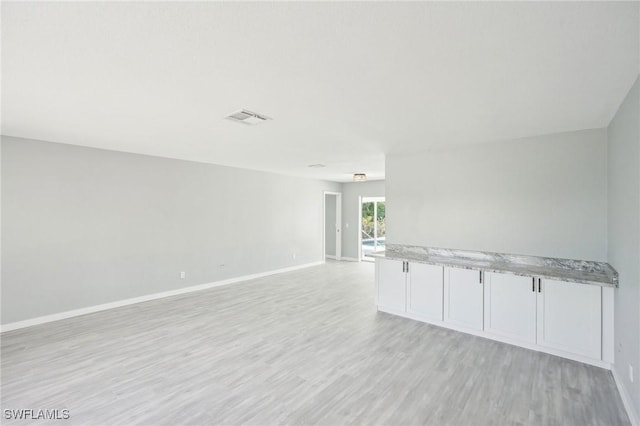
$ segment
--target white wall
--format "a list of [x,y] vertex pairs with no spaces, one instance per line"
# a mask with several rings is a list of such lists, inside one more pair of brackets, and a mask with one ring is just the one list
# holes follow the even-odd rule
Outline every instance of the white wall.
[[325,196],[325,255],[332,256],[336,255],[336,215],[337,195],[327,194]]
[[[619,273],[619,287],[615,294],[615,335],[614,339],[616,348],[614,369],[634,405],[637,419],[640,412],[640,350],[640,117],[640,84],[637,79],[634,85],[623,102],[608,128],[608,261]],[[634,368],[635,377],[633,384],[629,378],[628,367],[631,363]]]
[[342,256],[352,259],[358,259],[358,237],[359,231],[358,227],[359,221],[359,197],[374,197],[385,196],[385,181],[380,180],[378,181],[354,182],[342,184],[343,200],[343,213],[342,220],[343,224],[342,247]]
[[[340,184],[220,166],[22,139],[2,137],[2,324],[209,282],[323,260],[322,245],[323,191],[340,191]],[[179,279],[179,271],[187,271],[186,280]]]
[[607,220],[606,129],[600,129],[550,135],[496,143],[436,149],[420,153],[386,156],[387,243],[406,244],[602,261],[606,260]]

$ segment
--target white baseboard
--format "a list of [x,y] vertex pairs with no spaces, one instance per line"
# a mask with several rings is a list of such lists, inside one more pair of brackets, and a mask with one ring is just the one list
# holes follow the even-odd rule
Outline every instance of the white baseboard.
[[[339,259],[342,261],[349,261],[354,262],[358,262],[360,261],[356,258],[348,257],[344,257],[344,256]],[[326,258],[334,260],[338,260],[336,256],[330,255],[325,255],[325,259]]]
[[640,417],[636,411],[634,407],[632,398],[628,393],[621,379],[617,373],[614,366],[611,370],[613,377],[625,408],[630,421],[633,426],[640,426]]
[[129,305],[193,292],[231,284],[239,282],[302,269],[310,267],[324,264],[324,260],[295,266],[248,275],[241,276],[219,281],[192,286],[128,299],[62,312],[38,317],[26,320],[5,324],[0,327],[0,332],[4,333],[10,331],[69,318],[92,313]]

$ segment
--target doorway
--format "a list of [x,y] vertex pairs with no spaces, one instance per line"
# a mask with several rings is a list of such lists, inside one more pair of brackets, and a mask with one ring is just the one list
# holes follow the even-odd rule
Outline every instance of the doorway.
[[330,259],[341,260],[341,225],[342,199],[342,194],[337,192],[326,192],[325,190],[323,204],[323,249],[324,257]]
[[385,247],[386,232],[385,223],[386,214],[385,197],[361,197],[360,204],[360,212],[359,216],[360,222],[359,243],[360,259],[366,261],[375,261],[371,254],[384,251]]

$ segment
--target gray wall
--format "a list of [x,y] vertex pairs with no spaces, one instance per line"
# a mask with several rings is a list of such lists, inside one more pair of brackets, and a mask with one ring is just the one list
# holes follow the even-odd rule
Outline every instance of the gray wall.
[[325,196],[325,255],[334,256],[336,255],[336,203],[337,195],[327,194]]
[[359,197],[368,197],[385,196],[385,181],[374,181],[346,183],[342,185],[343,199],[343,205],[342,209],[343,213],[342,220],[343,224],[342,247],[342,256],[353,259],[358,259],[358,247]]
[[[640,82],[636,81],[608,128],[608,250],[609,262],[619,273],[619,288],[615,293],[615,370],[634,402],[636,413],[640,414],[640,377],[638,373],[640,366],[640,117]],[[629,379],[628,365],[634,365],[635,380],[633,384]]]
[[387,242],[394,243],[605,261],[606,257],[607,231],[607,188],[606,129],[564,133],[495,143],[437,149],[415,154],[386,156]]
[[[206,164],[28,140],[2,137],[2,324],[60,312],[234,277],[323,260],[322,245],[323,191],[340,191],[340,184]],[[179,279],[179,271],[187,271],[186,280]]]

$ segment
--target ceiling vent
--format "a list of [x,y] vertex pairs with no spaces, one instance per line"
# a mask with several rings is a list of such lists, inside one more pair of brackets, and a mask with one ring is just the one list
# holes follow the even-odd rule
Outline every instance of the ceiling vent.
[[224,117],[233,121],[247,125],[252,125],[259,124],[272,119],[270,117],[243,109]]

